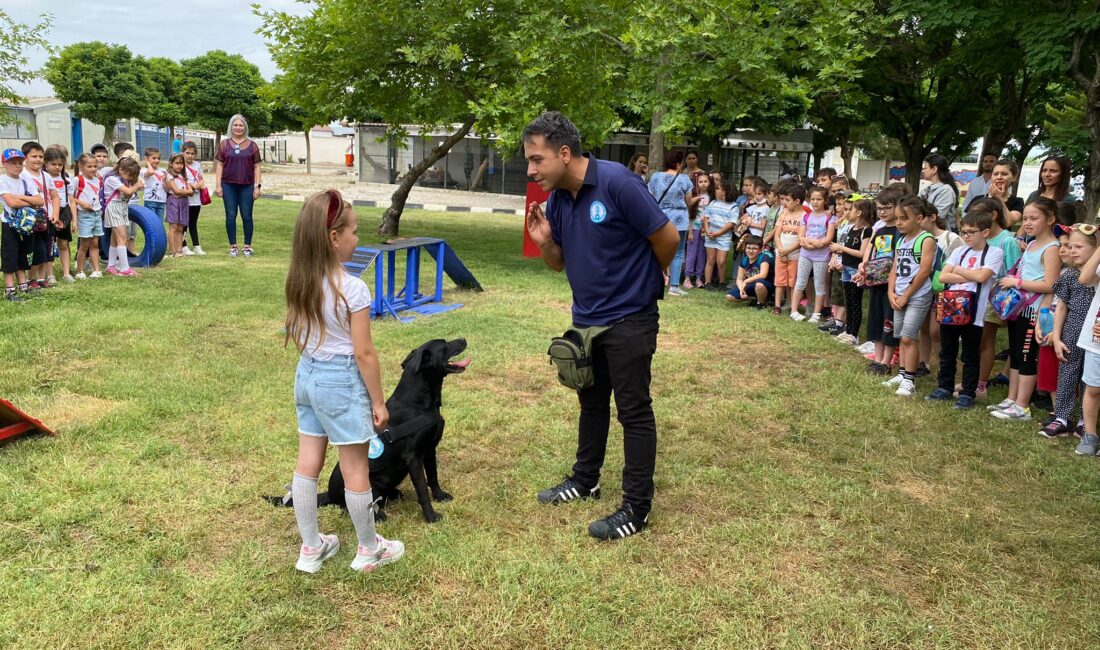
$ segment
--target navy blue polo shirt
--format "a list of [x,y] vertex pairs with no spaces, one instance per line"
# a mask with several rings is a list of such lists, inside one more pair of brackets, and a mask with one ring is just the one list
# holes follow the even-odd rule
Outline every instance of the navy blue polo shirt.
[[585,153],[589,165],[575,200],[567,189],[555,189],[549,197],[546,216],[551,227],[554,242],[561,247],[567,276],[573,293],[573,323],[579,326],[608,325],[643,310],[660,297],[663,289],[663,275],[648,238],[669,222],[640,177],[618,163],[598,160]]

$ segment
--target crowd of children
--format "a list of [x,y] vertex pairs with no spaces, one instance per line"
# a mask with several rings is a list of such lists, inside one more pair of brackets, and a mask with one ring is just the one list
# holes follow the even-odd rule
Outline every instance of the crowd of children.
[[[1076,454],[1094,456],[1100,443],[1096,429],[1100,400],[1100,276],[1096,226],[1080,222],[1075,204],[1034,195],[1026,205],[1004,190],[1018,180],[1018,168],[1012,160],[1000,160],[991,175],[1000,190],[970,201],[954,228],[930,200],[913,195],[906,183],[893,183],[873,195],[857,193],[854,181],[827,168],[809,184],[794,176],[770,185],[758,177],[746,178],[736,199],[733,184],[699,173],[694,180],[702,219],[694,238],[703,238],[703,267],[688,267],[699,279],[696,286],[728,292],[726,299],[819,325],[818,329],[867,357],[867,371],[884,377],[883,385],[903,397],[917,394],[916,378],[934,374],[929,360],[939,357],[935,386],[924,398],[930,402],[953,402],[957,409],[970,409],[985,399],[995,363],[1004,357],[1006,368],[992,380],[1009,386],[1005,400],[986,408],[998,420],[1031,421],[1033,404],[1045,404],[1051,416],[1042,422],[1039,434],[1051,438],[1078,435]],[[1007,328],[1008,350],[997,355],[997,330]],[[725,281],[726,252],[734,256],[732,281]],[[958,200],[957,187],[947,186]]]
[[[81,153],[72,165],[72,175],[68,170],[69,151],[59,144],[45,148],[36,142],[27,142],[19,149],[10,148],[2,151],[3,174],[0,178],[0,201],[4,210],[0,225],[0,262],[4,276],[5,300],[20,303],[59,283],[55,271],[58,262],[62,279],[67,282],[103,277],[100,257],[101,237],[109,237],[106,274],[130,278],[137,274],[129,265],[129,257],[135,255],[136,228],[129,219],[129,206],[143,200],[144,206],[162,219],[167,218],[169,232],[169,257],[204,255],[198,236],[198,219],[201,208],[200,194],[206,187],[194,142],[184,142],[181,153],[170,157],[167,171],[160,168],[161,152],[153,147],[145,148],[143,162],[129,142],[114,144],[116,166],[109,166],[109,150],[102,144],[94,145],[89,153]],[[75,236],[77,242],[75,270],[70,245]],[[190,234],[191,248],[186,245],[186,235]]]

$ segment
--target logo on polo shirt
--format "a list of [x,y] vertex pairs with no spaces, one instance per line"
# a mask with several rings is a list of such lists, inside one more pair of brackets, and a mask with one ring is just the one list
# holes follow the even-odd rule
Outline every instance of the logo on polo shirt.
[[590,218],[592,222],[598,224],[603,222],[607,217],[607,208],[603,203],[597,200],[592,202],[590,206]]

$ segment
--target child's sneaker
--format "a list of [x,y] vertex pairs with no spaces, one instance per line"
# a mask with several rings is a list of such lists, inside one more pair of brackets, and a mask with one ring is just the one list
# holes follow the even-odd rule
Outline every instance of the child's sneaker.
[[882,382],[881,386],[891,387],[898,386],[902,383],[904,379],[900,373],[890,379]]
[[837,323],[828,329],[828,333],[832,336],[838,336],[845,333],[845,325],[842,323]]
[[889,375],[892,371],[891,367],[872,361],[868,368],[868,372],[874,375],[883,376]]
[[924,362],[920,362],[917,370],[915,373],[915,377],[924,377],[930,375],[931,371],[928,365]]
[[26,299],[13,290],[6,290],[4,296],[6,301],[14,303],[21,303],[26,302]]
[[941,387],[938,387],[931,393],[925,397],[925,401],[949,401],[953,399],[953,396],[951,392]]
[[238,256],[238,247],[236,246],[230,246],[229,255],[230,257],[234,257],[234,258]]
[[321,568],[323,562],[333,556],[339,551],[340,545],[338,537],[334,534],[326,535],[321,533],[322,544],[320,548],[314,548],[302,545],[296,567],[297,570],[313,574],[318,572]]
[[830,330],[834,327],[836,323],[834,319],[831,318],[824,321],[825,322],[818,327],[818,331],[826,332]]
[[1005,409],[1016,403],[1012,399],[1006,398],[999,403],[995,405],[990,405],[986,407],[988,411],[993,412]]
[[58,284],[57,278],[53,275],[49,275],[46,280],[46,283],[50,286],[54,286]]
[[672,296],[684,296],[683,291],[679,287],[673,286],[667,290],[667,295]]
[[404,555],[404,546],[402,542],[397,540],[388,540],[376,534],[377,544],[377,551],[371,551],[361,545],[357,546],[356,556],[351,565],[352,569],[356,571],[371,572],[384,565],[395,562]]
[[193,250],[194,250],[194,255],[202,256],[207,254],[205,252],[201,246],[196,245]]
[[1008,420],[1027,421],[1031,420],[1030,408],[1022,408],[1017,404],[1014,403],[1005,409],[992,412],[991,415],[996,418],[1004,420]]
[[775,315],[781,315],[782,313],[782,309],[778,307],[773,307],[772,310],[772,314]]
[[813,313],[808,320],[809,323],[814,324],[821,322],[821,313]]
[[690,289],[695,287],[695,285],[690,277],[687,277],[682,284],[683,289]]
[[1044,426],[1037,434],[1047,438],[1056,438],[1068,436],[1071,432],[1067,424],[1058,419],[1054,419]]
[[253,251],[251,247],[246,245],[243,249],[243,256],[246,257],[252,257],[253,255]]
[[181,250],[182,254],[186,256],[192,256],[197,254],[187,246],[183,246]]
[[791,319],[797,322],[801,322],[806,320],[806,317],[802,314],[796,311],[792,311],[790,315]]
[[914,395],[916,391],[914,382],[911,380],[903,379],[895,392],[896,395],[908,397]]
[[101,272],[99,271],[94,271],[90,274],[89,278],[94,279],[102,278],[103,276]]
[[858,345],[858,339],[853,335],[844,332],[837,335],[836,341],[845,345],[855,346]]
[[84,273],[86,272],[80,271],[75,277],[76,280],[82,280],[87,279],[88,276]]
[[954,405],[954,408],[962,410],[968,410],[974,407],[975,403],[975,399],[967,395],[960,395]]
[[122,274],[119,270],[112,266],[108,266],[107,268],[107,272],[111,275],[118,276]]
[[132,269],[126,269],[118,274],[123,277],[136,277],[138,274]]
[[63,276],[63,280],[67,283],[71,284],[71,283],[75,282],[75,277],[70,274],[68,274]]
[[873,354],[875,350],[874,341],[867,341],[857,347],[856,351],[861,354]]
[[1084,422],[1077,424],[1074,430],[1074,436],[1078,438],[1082,438],[1086,435]]
[[1079,444],[1075,450],[1076,455],[1089,456],[1095,456],[1097,453],[1097,449],[1100,444],[1100,438],[1095,434],[1087,434],[1083,435]]

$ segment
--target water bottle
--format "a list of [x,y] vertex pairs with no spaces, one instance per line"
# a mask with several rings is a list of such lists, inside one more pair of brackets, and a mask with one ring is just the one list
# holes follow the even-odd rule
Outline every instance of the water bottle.
[[1040,311],[1039,321],[1041,332],[1044,337],[1049,335],[1053,332],[1054,326],[1054,318],[1049,308],[1043,307]]

